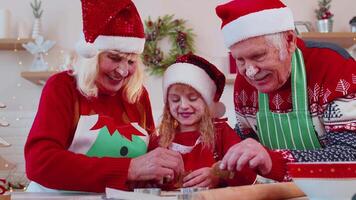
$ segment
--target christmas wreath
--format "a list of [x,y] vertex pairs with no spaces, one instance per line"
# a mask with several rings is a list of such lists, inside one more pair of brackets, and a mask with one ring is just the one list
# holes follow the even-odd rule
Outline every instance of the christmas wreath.
[[[150,17],[145,22],[146,29],[145,30],[145,35],[146,41],[144,51],[142,55],[143,57],[143,63],[148,67],[148,71],[153,75],[162,75],[166,68],[170,65],[175,62],[176,58],[181,55],[191,52],[194,53],[194,42],[192,30],[185,27],[186,21],[181,19],[173,19],[174,15],[166,15],[162,17],[159,17],[156,21],[152,21]],[[167,37],[171,43],[171,48],[166,56],[159,46],[158,42]]]

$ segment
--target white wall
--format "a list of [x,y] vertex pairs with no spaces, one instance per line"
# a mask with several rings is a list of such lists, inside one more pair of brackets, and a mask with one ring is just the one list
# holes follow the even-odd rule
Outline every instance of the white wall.
[[[4,117],[12,124],[7,128],[0,128],[0,136],[13,143],[12,147],[0,150],[0,155],[13,162],[18,163],[18,173],[22,174],[24,169],[22,155],[24,141],[32,122],[37,105],[41,90],[41,87],[32,84],[20,77],[20,72],[27,69],[32,60],[32,56],[25,52],[0,51],[0,101],[5,102],[8,106],[6,109],[0,110],[0,118]],[[182,18],[188,20],[188,26],[193,28],[196,35],[196,49],[198,54],[206,58],[220,67],[225,72],[227,68],[226,50],[223,44],[223,40],[220,31],[220,23],[214,11],[216,5],[228,1],[225,0],[133,0],[141,14],[142,19],[147,19],[148,15],[154,19],[159,16],[167,14],[175,14],[176,18]],[[79,0],[62,0],[58,1],[50,0],[43,0],[43,6],[44,12],[42,18],[42,25],[43,35],[47,38],[58,42],[55,47],[46,58],[51,66],[57,66],[63,63],[63,56],[60,51],[68,52],[72,50],[81,29],[81,9]],[[33,18],[29,4],[30,0],[0,0],[0,9],[6,8],[10,10],[12,14],[11,32],[13,37],[17,37],[17,29],[19,22],[27,24],[30,29]],[[348,22],[355,13],[356,4],[355,0],[336,0],[332,2],[332,11],[335,15],[335,20],[334,31],[349,31]],[[283,0],[294,12],[296,21],[310,21],[315,22],[314,9],[317,4],[317,0]],[[155,77],[148,77],[147,84],[155,116],[159,116],[162,108],[161,78]],[[229,109],[229,119],[232,126],[234,123],[232,97],[232,85],[227,85],[222,100]],[[17,64],[21,61],[22,65]]]

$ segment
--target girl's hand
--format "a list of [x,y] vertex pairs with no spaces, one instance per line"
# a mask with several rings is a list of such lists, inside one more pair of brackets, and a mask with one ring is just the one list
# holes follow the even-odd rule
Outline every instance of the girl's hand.
[[206,168],[201,168],[192,172],[183,178],[183,187],[204,187],[213,188],[217,186],[219,182],[219,177],[213,175],[212,170],[212,168],[208,167],[204,167]]

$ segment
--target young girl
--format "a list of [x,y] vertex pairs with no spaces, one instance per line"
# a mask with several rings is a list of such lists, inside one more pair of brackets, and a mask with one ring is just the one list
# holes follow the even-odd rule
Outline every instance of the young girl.
[[225,84],[225,76],[212,64],[202,58],[192,54],[188,54],[178,58],[176,62],[169,67],[164,74],[163,79],[164,106],[163,117],[157,136],[150,139],[149,150],[159,146],[164,147],[179,152],[182,156],[184,162],[185,174],[169,184],[168,188],[172,189],[176,187],[207,187],[212,188],[220,186],[253,184],[256,176],[254,172],[246,168],[239,173],[229,178],[222,178],[212,171],[212,165],[222,159],[224,155],[231,146],[241,141],[238,135],[228,125],[224,119],[217,119],[225,113],[225,106],[219,100],[223,92]]

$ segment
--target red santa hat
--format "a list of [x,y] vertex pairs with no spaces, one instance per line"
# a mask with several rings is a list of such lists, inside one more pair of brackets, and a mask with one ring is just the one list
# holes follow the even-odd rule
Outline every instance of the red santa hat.
[[144,48],[145,38],[143,25],[139,14],[135,6],[131,0],[82,0],[83,31],[84,35],[76,45],[76,50],[78,54],[84,57],[89,58],[93,57],[97,54],[98,50],[115,50],[126,53],[142,53]]
[[294,30],[294,19],[291,10],[284,5],[281,1],[277,0],[233,0],[227,3],[216,7],[216,13],[221,18],[222,22],[221,28],[225,39],[225,44],[229,49],[234,44],[240,41],[250,38],[290,30]]
[[223,92],[225,85],[225,77],[223,73],[214,65],[209,62],[203,58],[196,55],[191,54],[187,54],[177,58],[176,62],[168,67],[163,76],[163,89],[164,101],[167,102],[167,92],[170,86],[178,83],[185,84],[190,86],[199,92],[209,107],[212,112],[213,116],[217,118],[222,117],[225,113],[225,107],[223,103],[219,102],[221,96]]

